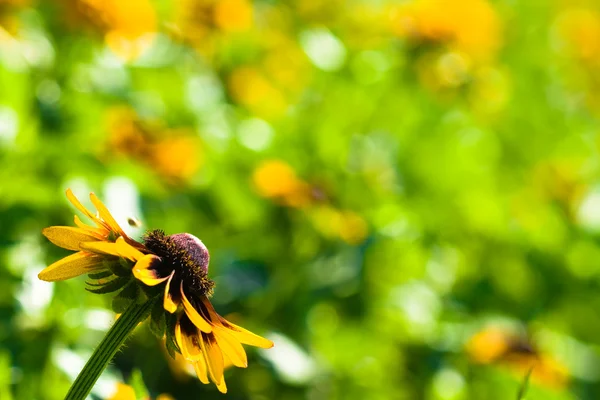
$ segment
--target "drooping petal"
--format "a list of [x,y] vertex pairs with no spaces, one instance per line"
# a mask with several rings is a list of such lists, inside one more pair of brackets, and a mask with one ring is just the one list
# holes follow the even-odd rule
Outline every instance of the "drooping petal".
[[[223,355],[219,347],[213,334],[211,333],[200,333],[201,336],[200,341],[201,349],[207,365],[210,378],[217,386],[222,393],[226,393],[226,386],[224,385],[223,372],[224,368],[223,359]],[[223,387],[225,391],[222,390]]]
[[230,333],[238,340],[242,343],[266,349],[271,348],[274,346],[273,342],[267,339],[253,333],[228,321],[222,317],[219,316],[220,320],[224,327],[228,328]]
[[76,215],[74,215],[74,222],[76,226],[84,230],[90,234],[90,235],[95,236],[100,240],[106,240],[107,237],[109,233],[105,228],[96,228],[88,225],[82,222],[80,218]]
[[44,228],[41,233],[45,236],[54,244],[65,249],[79,251],[80,249],[79,245],[83,242],[91,242],[100,240],[97,237],[90,234],[84,230],[79,228],[63,226],[54,226],[52,227]]
[[123,237],[119,237],[115,242],[119,256],[130,260],[131,261],[137,261],[143,258],[145,255],[137,249],[126,242]]
[[226,370],[230,367],[234,365],[232,361],[230,359],[225,352],[223,352],[224,368],[224,370]]
[[105,257],[80,251],[62,259],[52,264],[39,273],[38,278],[45,281],[57,281],[69,279],[77,276],[95,271],[104,269],[104,263]]
[[219,346],[223,352],[235,366],[242,368],[247,368],[247,356],[245,350],[238,340],[225,328],[218,326],[213,326],[213,332]]
[[113,217],[110,212],[94,193],[90,193],[90,198],[92,202],[96,208],[102,220],[110,227],[111,231],[116,232],[121,236],[128,237],[121,228]]
[[226,319],[217,314],[209,300],[204,296],[201,300],[203,304],[208,312],[211,321],[216,322],[229,330],[229,331],[239,342],[250,345],[266,349],[273,347],[273,342],[255,334],[226,320]]
[[223,376],[220,383],[216,383],[216,385],[219,391],[224,394],[227,393],[227,387]]
[[105,224],[92,213],[83,206],[75,196],[71,190],[72,189],[67,189],[66,194],[68,199],[74,207],[75,207],[81,212],[93,221],[100,227],[108,228],[109,227]]
[[171,276],[160,277],[156,268],[160,265],[161,261],[160,257],[155,255],[149,254],[141,258],[134,266],[132,270],[134,276],[139,280],[145,284],[149,286],[154,286],[159,284],[167,280]]
[[84,242],[80,243],[80,249],[93,253],[120,257],[119,250],[117,244],[112,242],[97,241],[95,242]]
[[193,363],[193,366],[198,378],[202,383],[207,384],[209,383],[207,372],[207,368],[205,359],[203,358],[202,358],[197,361]]
[[184,292],[183,287],[183,282],[181,282],[180,289],[184,310],[187,315],[197,328],[206,333],[211,333],[212,329],[211,325],[205,320],[193,306],[189,301]]
[[173,298],[170,293],[170,287],[172,279],[174,275],[175,271],[173,271],[170,275],[165,286],[164,298],[163,305],[164,309],[170,313],[174,313],[177,309],[178,305]]
[[195,337],[197,343],[194,343],[194,337],[190,336],[182,331],[180,321],[178,321],[175,327],[175,337],[178,345],[185,359],[189,361],[195,361],[200,360],[203,356],[201,350],[200,344],[198,342],[198,336]]

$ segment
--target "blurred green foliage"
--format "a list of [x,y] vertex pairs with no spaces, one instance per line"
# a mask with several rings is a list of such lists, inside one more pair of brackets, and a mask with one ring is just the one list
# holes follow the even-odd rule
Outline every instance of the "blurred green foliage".
[[[52,284],[36,280],[39,270],[68,253],[52,246],[39,233],[44,226],[71,224],[73,211],[63,197],[68,186],[82,199],[95,190],[123,225],[132,217],[142,221],[142,227],[130,226],[133,236],[155,227],[170,233],[189,232],[201,238],[212,253],[210,273],[217,283],[213,302],[220,313],[275,341],[274,349],[250,353],[249,368],[226,371],[230,399],[513,399],[533,365],[526,399],[596,399],[600,397],[600,123],[600,7],[593,1],[428,0],[394,1],[144,0],[0,0],[0,387],[0,399],[60,399],[113,319],[109,298],[84,291],[84,278]],[[96,385],[93,398],[128,399],[148,395],[161,399],[222,398],[213,385],[203,385],[142,326]]]

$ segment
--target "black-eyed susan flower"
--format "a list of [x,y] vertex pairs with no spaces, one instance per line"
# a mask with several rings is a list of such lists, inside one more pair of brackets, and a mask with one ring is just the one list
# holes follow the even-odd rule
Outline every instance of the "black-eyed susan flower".
[[98,281],[90,291],[98,293],[107,293],[121,289],[119,296],[126,300],[139,299],[139,291],[149,298],[162,296],[162,300],[152,312],[152,324],[160,326],[163,320],[162,328],[154,329],[162,337],[166,331],[168,349],[180,352],[186,360],[192,363],[200,381],[206,383],[213,382],[222,393],[227,391],[223,373],[225,366],[234,365],[243,368],[247,366],[247,358],[242,343],[264,348],[273,347],[272,342],[232,323],[217,314],[209,299],[214,287],[214,282],[208,278],[209,253],[205,245],[196,237],[187,233],[167,235],[161,230],[148,231],[141,244],[125,234],[106,208],[94,194],[89,195],[97,211],[96,216],[81,205],[69,189],[66,195],[73,205],[94,222],[95,227],[86,225],[76,216],[75,221],[76,227],[51,227],[43,230],[43,234],[56,245],[77,252],[49,266],[38,275],[40,279],[48,281],[62,280],[85,274]]

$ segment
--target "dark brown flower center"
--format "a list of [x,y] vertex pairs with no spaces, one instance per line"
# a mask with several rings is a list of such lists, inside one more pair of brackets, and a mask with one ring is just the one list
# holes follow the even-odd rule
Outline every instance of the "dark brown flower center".
[[215,283],[207,277],[210,255],[205,245],[196,237],[187,233],[176,234],[168,236],[161,230],[154,230],[146,233],[143,239],[145,247],[162,260],[157,268],[157,272],[160,277],[166,277],[175,271],[170,287],[170,292],[175,298],[179,298],[179,288],[182,282],[187,295],[210,295]]

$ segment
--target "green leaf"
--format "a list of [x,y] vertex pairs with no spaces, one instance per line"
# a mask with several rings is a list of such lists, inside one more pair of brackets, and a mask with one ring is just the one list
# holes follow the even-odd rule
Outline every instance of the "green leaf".
[[166,324],[166,320],[165,315],[166,311],[164,310],[163,303],[159,301],[155,305],[152,310],[151,314],[150,327],[151,332],[159,339],[163,338],[165,334]]
[[138,296],[139,291],[138,286],[136,282],[132,280],[132,281],[127,284],[112,300],[112,308],[115,313],[121,313],[128,308],[131,304],[135,302]]
[[174,314],[166,313],[165,317],[166,327],[166,348],[169,355],[174,359],[175,357],[175,353],[181,353],[176,343],[175,338],[175,325],[177,321],[177,317]]
[[113,275],[113,273],[109,270],[105,270],[107,271],[103,271],[95,273],[88,274],[88,277],[91,279],[97,280],[107,278]]
[[118,297],[114,297],[112,301],[111,306],[112,309],[115,313],[120,314],[124,312],[129,306],[135,302],[132,300]]
[[108,262],[107,261],[107,266],[112,273],[120,277],[127,277],[132,275],[132,270],[133,264],[129,261],[122,258],[118,258],[120,259]]
[[97,294],[105,294],[114,292],[120,289],[124,286],[130,281],[130,277],[118,277],[97,288],[84,288],[89,292]]
[[117,296],[117,297],[121,297],[126,298],[130,300],[134,300],[138,297],[139,293],[139,286],[135,280],[131,280],[123,289]]
[[155,286],[148,286],[140,282],[140,288],[143,293],[149,298],[153,298],[163,294],[164,290],[164,284],[159,285]]

